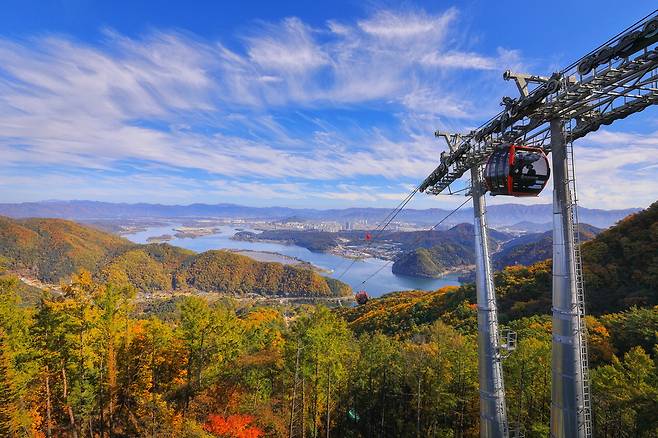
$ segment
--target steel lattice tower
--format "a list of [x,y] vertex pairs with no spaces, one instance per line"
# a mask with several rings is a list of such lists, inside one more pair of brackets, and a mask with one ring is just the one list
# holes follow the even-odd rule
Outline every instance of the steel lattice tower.
[[481,437],[497,437],[507,433],[501,363],[502,351],[510,349],[512,337],[501,343],[496,320],[495,297],[486,236],[486,217],[480,168],[494,151],[507,145],[524,145],[540,149],[547,154],[552,152],[554,190],[553,195],[553,309],[551,436],[556,438],[589,437],[593,435],[588,379],[589,375],[585,318],[585,303],[578,231],[578,221],[573,153],[573,141],[614,122],[658,103],[658,9],[565,68],[549,77],[505,72],[503,79],[515,81],[520,94],[519,98],[503,97],[502,102],[505,109],[478,128],[466,134],[449,134],[436,131],[437,136],[445,138],[450,151],[441,154],[439,166],[419,185],[419,191],[437,195],[450,188],[451,184],[470,171],[474,208],[477,270],[480,394],[482,422]]

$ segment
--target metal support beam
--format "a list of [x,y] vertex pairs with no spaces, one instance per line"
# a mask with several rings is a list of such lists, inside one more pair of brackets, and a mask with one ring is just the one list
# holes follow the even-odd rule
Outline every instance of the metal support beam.
[[521,144],[542,148],[547,155],[551,150],[547,135],[551,119],[575,120],[579,125],[569,133],[567,140],[575,140],[606,125],[640,111],[652,105],[658,105],[658,34],[653,30],[658,22],[658,8],[655,11],[566,68],[554,73],[550,77],[516,73],[507,70],[502,78],[515,81],[520,94],[518,98],[503,97],[504,109],[479,127],[461,136],[439,132],[449,142],[449,151],[442,155],[441,162],[419,187],[419,191],[439,195],[474,166],[484,164],[495,148],[509,144]]
[[577,292],[573,218],[571,209],[573,205],[569,182],[568,159],[562,121],[558,119],[550,120],[553,176],[553,269],[552,302],[552,395],[550,432],[552,438],[586,438],[584,399],[584,380],[580,354],[583,341],[580,319]]
[[505,397],[498,326],[496,301],[489,249],[486,220],[485,191],[480,166],[476,166],[471,169],[472,181],[472,194],[474,210],[475,240],[477,304],[478,312],[478,354],[480,398],[480,438],[508,438],[508,425],[506,415]]

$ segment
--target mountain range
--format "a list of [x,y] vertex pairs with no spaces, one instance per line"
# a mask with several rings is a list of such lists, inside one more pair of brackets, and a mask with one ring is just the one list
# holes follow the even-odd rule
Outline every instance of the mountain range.
[[[0,215],[16,218],[38,217],[59,218],[78,220],[146,218],[218,217],[231,218],[282,220],[292,218],[299,220],[330,220],[340,222],[362,220],[376,223],[386,217],[391,208],[302,209],[283,207],[253,207],[230,204],[206,204],[172,205],[141,203],[129,204],[79,200],[71,201],[50,201],[0,204]],[[492,205],[487,208],[489,224],[493,226],[512,226],[525,223],[527,227],[535,227],[537,231],[545,229],[545,224],[552,220],[552,206],[548,204],[527,205],[513,204]],[[580,221],[601,228],[607,228],[626,216],[641,209],[604,210],[579,207]],[[425,224],[433,224],[448,214],[452,210],[437,208],[429,209],[404,209],[395,220]],[[452,215],[448,224],[453,225],[466,222],[472,222],[472,208],[463,208]]]

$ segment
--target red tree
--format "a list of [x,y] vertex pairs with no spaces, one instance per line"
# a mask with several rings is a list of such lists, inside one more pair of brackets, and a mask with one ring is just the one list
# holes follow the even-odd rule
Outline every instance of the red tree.
[[250,416],[244,415],[231,415],[225,418],[219,415],[211,414],[204,425],[204,429],[210,433],[220,437],[241,438],[259,438],[265,435],[261,429],[255,426],[250,426],[254,419]]

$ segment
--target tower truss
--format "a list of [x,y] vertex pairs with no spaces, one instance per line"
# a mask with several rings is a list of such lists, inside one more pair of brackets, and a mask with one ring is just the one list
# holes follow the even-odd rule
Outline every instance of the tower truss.
[[487,245],[484,200],[486,189],[482,183],[481,168],[496,149],[515,144],[540,148],[547,154],[552,152],[553,176],[553,279],[552,294],[553,310],[551,437],[592,437],[585,303],[579,240],[573,149],[573,141],[614,122],[658,103],[658,9],[562,70],[547,77],[505,71],[502,79],[515,81],[519,92],[518,98],[502,98],[503,110],[478,128],[465,134],[446,133],[437,131],[435,135],[445,138],[450,151],[441,154],[439,166],[418,186],[421,192],[438,195],[470,170],[475,219],[476,261],[478,309],[481,437],[508,436],[500,351],[502,346],[498,332],[494,287]]

